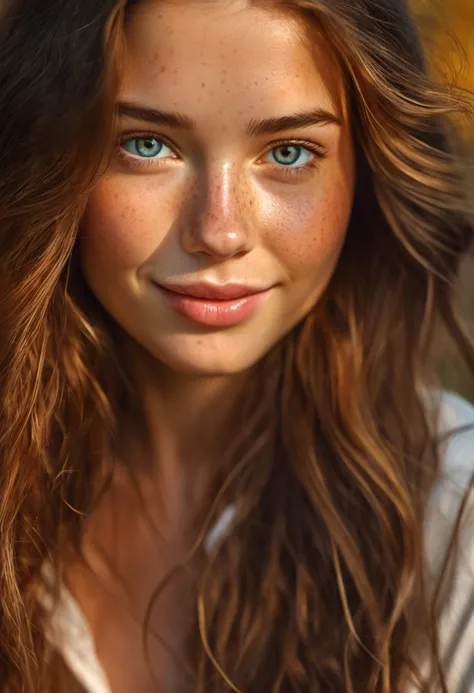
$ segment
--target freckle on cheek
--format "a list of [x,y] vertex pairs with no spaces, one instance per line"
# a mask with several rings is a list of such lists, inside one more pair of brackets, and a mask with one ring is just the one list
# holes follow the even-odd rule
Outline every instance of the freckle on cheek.
[[93,206],[89,209],[85,221],[85,230],[86,242],[96,249],[101,254],[108,255],[116,261],[128,263],[138,250],[140,243],[140,236],[136,231],[142,227],[141,214],[134,206],[129,204],[118,206],[115,201],[118,197],[118,193],[112,193],[109,199],[115,202],[111,205],[105,201],[101,204],[97,198]]
[[312,267],[317,271],[318,267],[325,266],[334,253],[338,249],[345,234],[345,229],[340,210],[336,211],[336,200],[321,198],[315,206],[314,199],[306,201],[302,200],[289,211],[288,207],[282,210],[284,216],[280,218],[278,226],[273,228],[273,240],[275,246],[289,264],[295,268]]

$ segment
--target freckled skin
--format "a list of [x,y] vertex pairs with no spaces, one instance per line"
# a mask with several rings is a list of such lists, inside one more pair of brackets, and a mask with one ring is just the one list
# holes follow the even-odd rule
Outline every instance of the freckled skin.
[[[124,338],[145,348],[168,368],[184,373],[228,374],[245,370],[268,352],[317,303],[333,273],[342,248],[351,213],[355,181],[354,152],[339,66],[321,35],[285,15],[249,5],[184,3],[146,1],[133,10],[128,28],[126,70],[118,100],[139,102],[149,107],[184,114],[197,122],[194,133],[123,117],[118,124],[118,134],[129,130],[162,139],[170,150],[158,165],[139,170],[115,158],[91,195],[82,225],[81,260],[85,278],[103,305],[123,329]],[[202,327],[177,314],[155,288],[151,280],[179,282],[212,281],[218,283],[235,282],[273,286],[268,299],[247,322],[225,329]],[[297,179],[285,178],[283,165],[269,152],[272,141],[310,139],[324,147],[328,155],[315,168]],[[317,108],[328,109],[344,121],[342,126],[312,126],[256,137],[245,135],[246,122]],[[300,39],[311,31],[311,52]]]

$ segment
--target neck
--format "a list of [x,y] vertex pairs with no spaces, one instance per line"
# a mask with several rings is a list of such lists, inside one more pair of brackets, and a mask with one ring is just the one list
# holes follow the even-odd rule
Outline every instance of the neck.
[[234,418],[235,407],[246,380],[246,374],[226,376],[206,376],[182,374],[171,371],[136,343],[127,343],[126,348],[127,364],[136,399],[136,407],[123,427],[124,441],[124,450],[134,450],[140,459],[132,461],[139,469],[151,471],[165,482],[176,483],[177,477],[197,481],[211,475],[214,468],[213,461],[218,459],[228,441],[235,431]]

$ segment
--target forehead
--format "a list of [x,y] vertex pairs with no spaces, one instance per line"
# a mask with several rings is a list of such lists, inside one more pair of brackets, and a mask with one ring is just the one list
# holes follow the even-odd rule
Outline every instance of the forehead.
[[218,1],[144,0],[130,8],[126,29],[126,59],[121,92],[127,98],[146,103],[158,99],[160,106],[191,113],[199,111],[203,117],[215,118],[217,110],[232,111],[235,116],[240,112],[271,110],[292,111],[312,105],[332,110],[342,120],[346,115],[343,73],[333,49],[316,24],[310,25],[301,18],[267,2],[263,5],[250,4],[245,0]]

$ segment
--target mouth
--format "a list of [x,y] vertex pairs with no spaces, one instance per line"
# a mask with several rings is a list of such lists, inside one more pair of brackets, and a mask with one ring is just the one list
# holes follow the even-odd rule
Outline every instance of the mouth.
[[232,284],[218,285],[207,283],[176,285],[156,285],[162,295],[176,312],[195,323],[210,327],[228,327],[239,324],[249,319],[257,310],[269,295],[272,287],[258,287],[239,284]]
[[269,286],[260,287],[234,283],[222,284],[203,283],[199,283],[183,285],[159,285],[164,289],[174,293],[199,299],[206,299],[220,301],[238,299],[267,291]]

